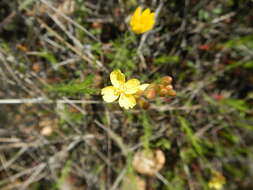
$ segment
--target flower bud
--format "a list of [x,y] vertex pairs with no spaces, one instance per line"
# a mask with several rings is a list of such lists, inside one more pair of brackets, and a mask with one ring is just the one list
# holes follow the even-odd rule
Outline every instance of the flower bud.
[[147,101],[143,98],[139,98],[137,101],[138,104],[140,108],[144,109],[148,109],[150,105],[148,101]]
[[159,85],[160,88],[159,95],[163,97],[166,96],[175,96],[176,94],[175,90],[173,90],[173,86],[171,85],[163,86],[165,85]]
[[161,82],[163,85],[167,85],[171,84],[172,80],[172,77],[168,76],[163,77],[161,80]]
[[167,95],[168,95],[168,89],[164,88],[161,88],[159,92],[159,95],[163,97]]
[[135,97],[138,98],[144,94],[144,91],[140,90],[138,91],[134,94]]
[[168,91],[169,90],[173,89],[173,86],[172,85],[168,85],[165,87]]
[[171,89],[169,90],[168,91],[168,95],[171,96],[176,96],[176,91],[172,89]]
[[147,99],[151,99],[155,98],[157,93],[156,94],[156,89],[152,87],[150,88],[149,88],[145,91],[145,95]]

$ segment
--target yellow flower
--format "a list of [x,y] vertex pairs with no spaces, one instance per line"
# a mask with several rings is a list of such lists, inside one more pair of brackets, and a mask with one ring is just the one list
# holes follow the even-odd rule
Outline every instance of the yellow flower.
[[226,182],[226,180],[224,176],[218,172],[216,170],[215,172],[214,170],[213,175],[211,179],[208,184],[208,187],[212,189],[219,190],[221,190]]
[[145,90],[149,84],[146,84],[140,85],[140,81],[136,79],[131,79],[126,82],[125,81],[125,75],[119,70],[114,70],[110,75],[110,79],[113,86],[108,86],[102,89],[101,93],[103,96],[104,101],[108,102],[112,102],[118,99],[119,97],[119,105],[124,108],[126,109],[133,108],[136,104],[136,100],[134,95],[138,93],[137,92]]
[[131,30],[137,34],[141,34],[146,32],[150,30],[154,27],[155,21],[155,14],[151,12],[149,8],[145,9],[142,13],[140,7],[138,7],[135,11],[131,18],[130,22]]

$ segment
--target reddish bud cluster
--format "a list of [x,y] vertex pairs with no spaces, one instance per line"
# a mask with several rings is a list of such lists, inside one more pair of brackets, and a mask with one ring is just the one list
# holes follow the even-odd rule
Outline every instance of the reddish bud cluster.
[[145,92],[145,94],[146,98],[151,99],[155,98],[158,95],[163,97],[166,96],[174,96],[176,95],[176,91],[174,90],[172,84],[171,86],[172,78],[170,76],[166,76],[162,78],[160,83],[156,84],[151,84]]
[[162,97],[172,96],[176,96],[176,92],[173,88],[172,84],[172,77],[168,76],[164,76],[159,83],[153,83],[149,85],[145,91],[140,94],[140,96],[144,95],[143,96],[145,97],[140,97],[138,99],[138,104],[141,108],[146,109],[148,109],[149,105],[148,99],[149,100],[153,99],[159,96]]

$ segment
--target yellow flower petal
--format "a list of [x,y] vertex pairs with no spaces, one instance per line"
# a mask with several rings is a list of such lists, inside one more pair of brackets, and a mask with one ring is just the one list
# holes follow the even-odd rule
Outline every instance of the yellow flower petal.
[[123,91],[127,94],[133,94],[137,92],[140,88],[139,89],[140,85],[140,81],[136,79],[132,79],[128,80],[125,84],[125,91]]
[[119,99],[119,105],[124,108],[127,109],[132,108],[136,105],[136,101],[133,95],[131,95],[121,94],[121,95]]
[[133,15],[133,18],[137,18],[141,16],[141,7],[138,7],[135,11]]
[[107,86],[109,87],[106,87],[101,90],[101,93],[103,96],[104,101],[109,103],[114,101],[119,97],[119,93],[118,93],[116,88],[112,86]]
[[141,7],[138,7],[133,14],[130,21],[130,25],[133,31],[136,32],[134,31],[138,30],[139,26],[139,24],[136,24],[140,22],[141,16]]
[[115,71],[111,72],[110,77],[111,82],[114,87],[119,88],[125,83],[125,75],[119,70],[113,70]]
[[222,184],[212,183],[208,183],[209,188],[216,189],[217,190],[221,190],[223,186]]
[[139,89],[142,91],[146,90],[146,88],[151,84],[146,83],[141,85],[140,85]]
[[155,21],[155,13],[150,13],[149,15],[149,19],[153,21]]
[[150,30],[154,27],[155,21],[155,14],[151,12],[149,8],[145,9],[142,13],[140,7],[138,7],[135,11],[131,18],[130,23],[130,24],[132,31],[136,33],[136,34],[140,34],[146,32]]
[[136,25],[132,27],[132,30],[137,34],[145,33],[142,31],[144,31],[140,25]]
[[150,9],[148,8],[144,10],[142,14],[142,17],[145,17],[149,16],[150,12]]
[[213,175],[211,180],[210,180],[208,184],[209,188],[217,190],[219,190],[223,189],[224,184],[225,186],[226,181],[225,177],[220,173],[216,171],[213,171]]

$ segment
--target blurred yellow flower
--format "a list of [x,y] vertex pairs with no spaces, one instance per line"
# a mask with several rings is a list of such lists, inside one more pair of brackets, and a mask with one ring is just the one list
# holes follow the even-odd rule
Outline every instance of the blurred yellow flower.
[[125,75],[119,70],[114,70],[110,75],[110,79],[113,86],[108,86],[102,89],[101,93],[105,102],[112,102],[118,99],[119,97],[119,105],[124,108],[126,109],[133,108],[136,104],[136,100],[134,95],[138,93],[139,91],[143,91],[147,88],[148,84],[146,84],[140,85],[140,81],[136,79],[131,79],[126,82],[125,81]]
[[213,171],[213,175],[210,181],[209,180],[208,186],[209,188],[217,190],[221,190],[226,182],[226,180],[224,176],[218,172],[217,171]]
[[135,11],[131,18],[130,22],[131,30],[137,34],[141,34],[146,32],[150,30],[154,27],[155,21],[155,14],[151,12],[149,8],[145,9],[142,13],[141,7],[138,7]]

